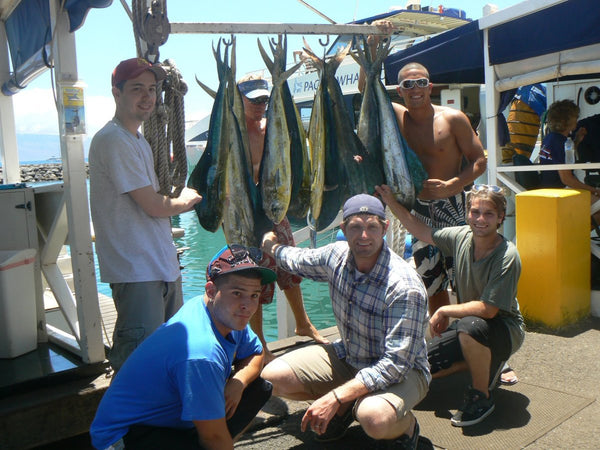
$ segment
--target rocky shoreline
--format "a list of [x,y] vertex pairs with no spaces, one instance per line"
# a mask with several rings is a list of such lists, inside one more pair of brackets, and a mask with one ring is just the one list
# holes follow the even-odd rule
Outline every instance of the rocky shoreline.
[[[21,172],[21,182],[28,183],[35,182],[58,181],[63,181],[63,170],[62,163],[48,163],[46,164],[38,164],[22,165],[20,166]],[[0,166],[0,184],[4,183],[3,182],[1,177],[3,168]],[[86,172],[89,177],[89,168],[86,162]]]

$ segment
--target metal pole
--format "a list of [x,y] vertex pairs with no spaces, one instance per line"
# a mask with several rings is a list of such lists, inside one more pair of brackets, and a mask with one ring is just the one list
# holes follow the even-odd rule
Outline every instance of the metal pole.
[[198,23],[185,22],[181,23],[171,23],[171,34],[188,34],[192,33],[201,34],[280,34],[286,33],[290,34],[313,35],[350,35],[354,34],[375,35],[386,35],[390,33],[381,31],[377,26],[360,24],[344,24],[340,25],[320,24],[266,23]]

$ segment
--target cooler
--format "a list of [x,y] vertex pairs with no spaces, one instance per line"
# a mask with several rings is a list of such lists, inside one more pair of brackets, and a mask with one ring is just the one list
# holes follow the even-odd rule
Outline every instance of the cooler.
[[13,358],[29,352],[35,350],[37,345],[36,308],[34,273],[35,249],[24,249],[22,250],[9,250],[0,251],[0,358]]

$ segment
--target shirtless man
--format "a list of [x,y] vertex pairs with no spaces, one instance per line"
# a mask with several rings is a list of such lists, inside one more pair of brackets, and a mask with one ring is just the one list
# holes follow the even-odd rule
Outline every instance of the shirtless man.
[[[420,159],[429,177],[423,184],[423,188],[414,207],[413,213],[430,226],[440,227],[465,225],[465,200],[464,187],[470,184],[486,170],[487,162],[481,142],[473,130],[467,117],[462,111],[432,104],[430,97],[433,86],[429,79],[429,73],[425,67],[417,63],[409,63],[402,68],[398,74],[398,93],[403,98],[405,106],[393,102],[394,109],[401,133]],[[441,255],[437,248],[421,241],[415,240],[412,248],[416,266],[427,288],[429,297],[429,311],[431,316],[441,306],[449,304],[447,289],[453,259]],[[372,24],[391,34],[394,29],[393,23],[386,21],[377,21]],[[380,38],[371,35],[368,41],[373,51]]]
[[[466,115],[460,111],[452,108],[433,105],[430,98],[433,85],[429,81],[429,75],[425,67],[416,63],[409,63],[400,70],[398,77],[399,86],[397,90],[404,100],[406,107],[399,104],[393,105],[401,132],[409,145],[421,160],[430,178],[424,181],[422,190],[414,208],[414,214],[434,226],[455,226],[465,224],[464,187],[470,184],[485,171],[487,163],[481,143],[474,132]],[[447,257],[445,262],[438,250],[420,241],[413,244],[413,253],[418,271],[423,277],[428,290],[431,314],[441,306],[449,303],[447,291],[448,273],[452,263]]]
[[[265,113],[269,97],[268,84],[265,79],[250,75],[239,80],[238,86],[242,95],[253,170],[254,181],[258,184],[260,168],[263,152],[266,127]],[[295,319],[296,325],[295,331],[297,335],[310,337],[318,343],[328,343],[328,340],[322,337],[310,321],[304,308],[302,292],[300,286],[302,278],[277,268],[274,259],[265,254],[261,264],[277,272],[277,283],[284,293],[287,299]],[[263,288],[260,301],[259,308],[250,321],[250,325],[261,341],[265,350],[265,365],[276,357],[268,350],[263,331],[262,305],[271,303],[274,295],[274,284],[272,283]],[[294,242],[291,227],[286,217],[281,223],[275,225],[273,230],[281,243],[294,246]]]

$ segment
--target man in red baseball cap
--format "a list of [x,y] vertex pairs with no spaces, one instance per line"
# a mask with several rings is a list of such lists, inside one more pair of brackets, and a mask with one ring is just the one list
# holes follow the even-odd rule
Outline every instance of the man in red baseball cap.
[[113,336],[113,346],[108,357],[114,369],[118,370],[130,353],[161,324],[172,316],[183,304],[180,269],[176,249],[173,242],[169,217],[192,209],[202,199],[194,189],[185,188],[178,198],[172,198],[158,193],[159,185],[155,170],[152,149],[138,129],[151,115],[155,107],[157,96],[157,83],[165,78],[166,72],[158,65],[153,65],[141,58],[133,58],[120,62],[112,74],[112,92],[116,105],[115,116],[93,137],[89,154],[90,184],[90,204],[96,239],[96,249],[102,282],[110,283],[118,315]]
[[166,72],[160,64],[152,64],[142,58],[131,58],[120,62],[113,72],[111,78],[112,86],[114,87],[128,80],[136,78],[144,72],[147,71],[154,73],[157,82],[166,79]]

